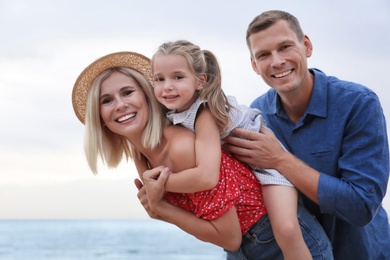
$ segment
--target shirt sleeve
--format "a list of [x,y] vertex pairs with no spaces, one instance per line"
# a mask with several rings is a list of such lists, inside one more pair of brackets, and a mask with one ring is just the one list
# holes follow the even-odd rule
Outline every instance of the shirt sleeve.
[[354,102],[351,107],[350,119],[346,122],[342,145],[341,153],[338,162],[339,178],[333,177],[321,172],[319,181],[318,192],[319,202],[321,213],[334,214],[339,218],[355,226],[363,226],[367,224],[372,220],[381,204],[386,192],[389,176],[389,151],[385,119],[378,98],[374,93],[370,92]]

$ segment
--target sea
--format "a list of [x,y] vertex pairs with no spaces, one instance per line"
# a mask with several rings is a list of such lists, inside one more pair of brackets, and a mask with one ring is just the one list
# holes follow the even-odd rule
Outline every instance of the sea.
[[173,225],[155,220],[26,220],[15,219],[11,220],[0,220],[0,260],[90,260],[118,259],[145,260],[154,259],[161,260],[219,260],[226,259],[226,254],[221,248],[209,243],[203,242],[188,234]]

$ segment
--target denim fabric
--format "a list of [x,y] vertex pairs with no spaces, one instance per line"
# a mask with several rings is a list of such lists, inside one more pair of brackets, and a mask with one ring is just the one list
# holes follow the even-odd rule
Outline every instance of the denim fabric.
[[[283,260],[283,255],[274,237],[268,215],[265,215],[244,235],[240,249],[237,251],[233,252],[226,250],[228,260],[279,260]],[[333,257],[331,245],[323,229],[314,217],[299,203],[298,210],[298,218],[304,239],[312,255],[314,260],[332,260]]]

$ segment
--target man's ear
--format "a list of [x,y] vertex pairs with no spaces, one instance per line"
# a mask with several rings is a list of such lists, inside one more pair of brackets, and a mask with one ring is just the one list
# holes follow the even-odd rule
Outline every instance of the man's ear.
[[313,50],[313,46],[311,41],[307,35],[305,35],[304,38],[304,43],[306,50],[306,56],[307,58],[311,57]]
[[251,55],[250,60],[252,68],[256,74],[260,75],[257,70],[257,65],[255,61]]

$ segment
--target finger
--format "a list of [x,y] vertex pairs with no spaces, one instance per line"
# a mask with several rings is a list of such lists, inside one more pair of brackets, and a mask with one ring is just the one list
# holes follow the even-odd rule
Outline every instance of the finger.
[[170,169],[166,167],[167,168],[164,168],[161,172],[159,176],[158,181],[161,185],[161,183],[165,184],[168,178],[170,173]]
[[232,135],[242,137],[242,138],[251,140],[255,139],[256,135],[256,132],[241,128],[235,128],[231,133]]
[[142,182],[138,179],[134,179],[134,183],[138,190],[140,190],[143,186]]
[[226,142],[223,144],[228,144],[236,146],[241,146],[239,147],[243,146],[243,142],[245,139],[238,137],[233,136],[229,136],[223,140]]
[[160,174],[160,173],[163,169],[163,167],[161,166],[145,171],[143,174],[143,178],[145,181],[148,180],[156,180]]
[[273,133],[269,128],[265,126],[261,126],[260,133],[265,134]]

